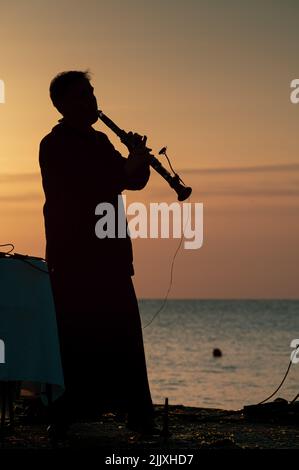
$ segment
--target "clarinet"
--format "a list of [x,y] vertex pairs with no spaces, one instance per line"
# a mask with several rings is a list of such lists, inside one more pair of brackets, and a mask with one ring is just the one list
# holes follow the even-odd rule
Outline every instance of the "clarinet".
[[[171,188],[172,188],[176,191],[179,201],[183,201],[187,199],[191,194],[193,188],[185,186],[178,174],[175,172],[173,177],[162,165],[158,159],[154,155],[149,154],[149,164],[167,181]],[[125,144],[130,144],[130,139],[128,133],[121,129],[108,117],[100,110],[98,110],[98,116],[121,140]]]

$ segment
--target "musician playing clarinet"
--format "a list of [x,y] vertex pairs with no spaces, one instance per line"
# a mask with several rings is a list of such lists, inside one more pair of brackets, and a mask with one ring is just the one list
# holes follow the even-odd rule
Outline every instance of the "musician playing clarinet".
[[57,75],[50,83],[50,98],[62,117],[40,144],[39,160],[45,197],[44,212],[46,243],[46,255],[55,305],[65,383],[65,394],[51,405],[52,424],[49,429],[56,437],[65,435],[70,424],[83,417],[96,418],[106,411],[120,412],[127,417],[127,427],[142,432],[151,432],[154,428],[154,414],[148,380],[139,310],[132,280],[134,272],[131,240],[128,233],[124,238],[98,238],[95,233],[95,226],[99,216],[95,216],[95,207],[103,201],[114,205],[117,226],[118,195],[125,190],[142,190],[146,185],[150,176],[148,154],[151,149],[146,147],[146,137],[130,133],[129,155],[126,159],[114,147],[105,133],[96,130],[91,126],[98,121],[98,105],[88,71],[67,71]]

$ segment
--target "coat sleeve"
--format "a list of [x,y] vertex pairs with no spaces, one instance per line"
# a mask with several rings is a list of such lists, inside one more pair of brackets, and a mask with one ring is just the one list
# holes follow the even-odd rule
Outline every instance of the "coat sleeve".
[[125,166],[128,159],[132,157],[130,155],[126,158],[121,155],[115,148],[106,135],[104,133],[106,140],[106,144],[109,145],[117,170],[121,180],[121,184],[122,190],[140,190],[144,188],[149,180],[150,176],[150,168],[148,163],[140,165],[136,171],[133,175],[128,176],[125,170]]

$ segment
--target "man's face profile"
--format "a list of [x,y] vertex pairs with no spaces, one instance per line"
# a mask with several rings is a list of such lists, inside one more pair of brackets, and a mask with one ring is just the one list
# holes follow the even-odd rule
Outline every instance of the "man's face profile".
[[93,92],[94,89],[88,80],[82,79],[78,79],[68,89],[64,96],[63,102],[60,107],[60,111],[67,120],[82,125],[93,125],[98,119],[97,109],[98,110],[97,100]]

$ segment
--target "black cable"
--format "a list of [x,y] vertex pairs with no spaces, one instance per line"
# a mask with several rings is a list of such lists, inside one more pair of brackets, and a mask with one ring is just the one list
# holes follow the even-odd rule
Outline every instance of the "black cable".
[[168,156],[165,150],[164,154],[167,159],[169,165],[173,173],[176,175],[176,173],[172,166],[172,165]]
[[180,181],[186,186],[184,182],[178,174],[177,174],[172,165],[170,159],[167,154],[166,152],[166,148],[165,146],[165,150],[163,149],[165,151],[162,152],[161,150],[161,154],[163,154],[167,159],[169,166],[171,169],[173,173],[178,179]]
[[153,316],[151,320],[143,327],[143,329],[147,328],[154,320],[164,307],[167,301],[170,290],[172,285],[173,275],[173,268],[175,259],[178,252],[180,248],[183,238],[184,232],[174,255],[173,258],[171,266],[170,279],[169,286],[165,297],[161,306],[158,310]]
[[8,253],[7,251],[6,254],[10,254],[14,249],[15,248],[13,244],[11,243],[7,243],[9,244],[0,244],[0,247],[10,246],[12,247],[10,251],[9,249]]
[[[267,401],[275,395],[282,386],[286,379],[290,369],[293,363],[291,358],[290,362],[288,366],[285,374],[282,381],[281,382],[277,389],[268,397],[262,401],[258,403],[258,405],[262,404]],[[292,353],[293,356],[299,347],[299,343],[296,348]],[[299,394],[295,397],[295,398],[291,403],[294,401],[298,398]]]
[[[158,310],[153,316],[151,320],[143,327],[143,329],[147,328],[154,320],[164,307],[167,301],[168,297],[172,284],[173,276],[173,272],[174,262],[182,243],[185,231],[189,217],[190,213],[188,213],[188,217],[184,227],[182,235],[178,246],[173,257],[171,266],[170,275],[170,280],[168,289],[162,304],[160,308]],[[189,195],[188,202],[190,201],[190,197]]]
[[299,392],[292,401],[291,399],[290,405],[291,404],[293,404],[297,399],[298,397],[299,399]]
[[[48,270],[44,270],[35,265],[26,259],[28,255],[21,255],[17,253],[13,254],[10,253],[15,249],[14,245],[11,243],[7,243],[9,244],[0,244],[0,247],[9,246],[13,247],[7,252],[5,252],[8,258],[15,259],[17,259],[29,265],[33,268],[39,271],[44,273],[49,274]],[[34,259],[34,258],[41,261],[45,261],[45,259],[44,258],[32,257],[28,257],[29,258]]]

